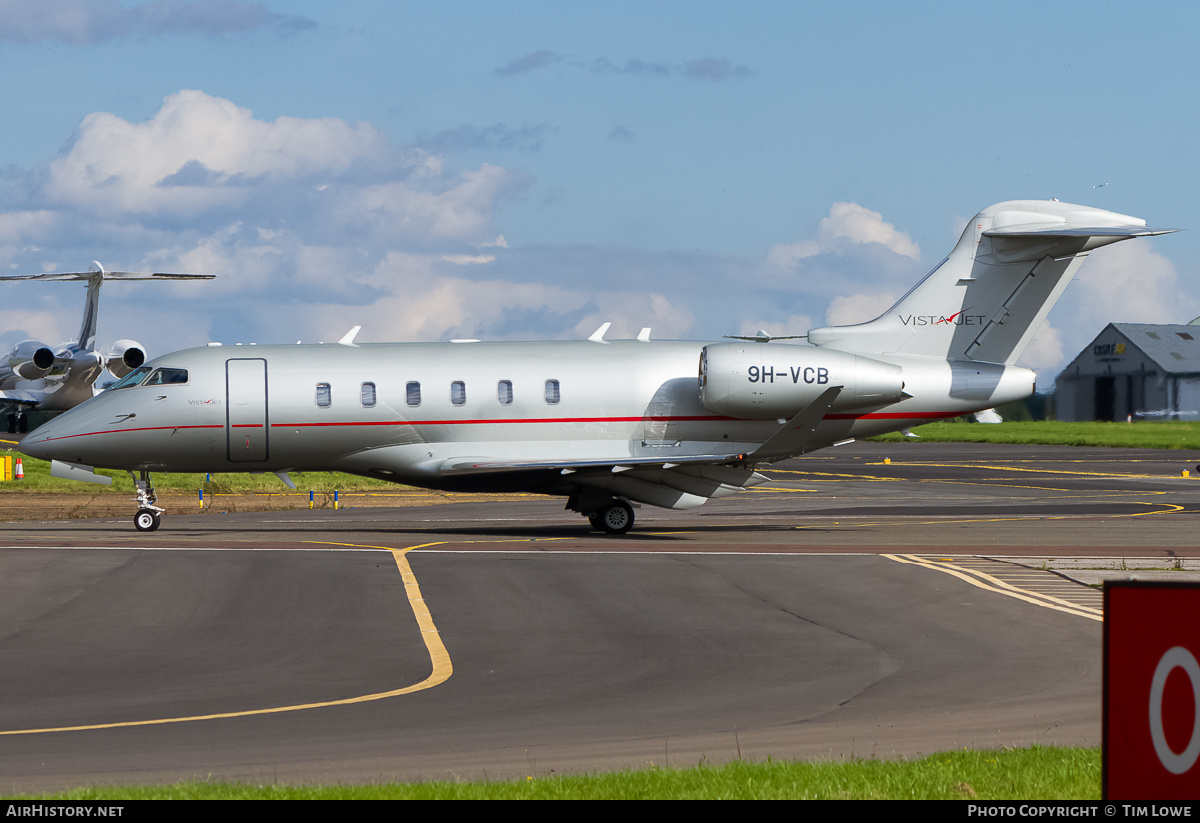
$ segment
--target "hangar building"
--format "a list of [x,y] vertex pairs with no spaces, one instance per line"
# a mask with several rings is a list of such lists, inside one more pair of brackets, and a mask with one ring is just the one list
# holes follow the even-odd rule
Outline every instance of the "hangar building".
[[1070,421],[1144,419],[1177,420],[1200,420],[1200,325],[1173,325],[1113,323],[1108,325],[1056,378],[1057,419]]

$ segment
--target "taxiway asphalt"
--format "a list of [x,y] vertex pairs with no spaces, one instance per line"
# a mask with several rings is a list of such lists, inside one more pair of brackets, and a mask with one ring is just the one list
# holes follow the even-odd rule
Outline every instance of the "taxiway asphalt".
[[172,781],[185,778],[333,782],[526,775],[745,758],[913,755],[951,748],[1048,743],[1100,745],[1101,630],[1097,592],[1048,570],[1055,558],[1089,557],[1099,564],[1154,562],[1171,569],[1199,556],[1195,540],[1200,504],[1196,452],[910,444],[855,444],[775,466],[773,483],[683,514],[641,507],[634,532],[621,537],[597,536],[557,501],[525,496],[427,506],[238,514],[168,514],[159,532],[135,533],[128,519],[0,523],[0,792],[31,791],[89,784]]

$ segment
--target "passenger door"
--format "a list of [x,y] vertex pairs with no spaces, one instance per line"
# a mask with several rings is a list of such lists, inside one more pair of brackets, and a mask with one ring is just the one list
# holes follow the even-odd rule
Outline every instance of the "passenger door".
[[227,364],[227,419],[226,428],[229,462],[264,462],[268,456],[267,379],[266,361],[262,359],[228,359]]

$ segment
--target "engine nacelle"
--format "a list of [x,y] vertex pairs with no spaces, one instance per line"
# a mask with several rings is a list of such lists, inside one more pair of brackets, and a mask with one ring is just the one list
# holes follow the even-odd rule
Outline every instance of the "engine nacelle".
[[107,369],[118,378],[122,378],[146,362],[146,352],[140,343],[126,338],[115,342],[105,359]]
[[708,345],[702,350],[700,365],[699,388],[701,402],[709,410],[732,417],[754,419],[790,419],[832,387],[844,387],[831,409],[840,410],[875,407],[905,398],[901,367],[853,354],[807,346],[748,342]]
[[51,370],[55,361],[55,355],[49,347],[39,341],[31,340],[26,340],[19,343],[9,356],[8,365],[15,374],[24,379],[35,380],[45,377]]

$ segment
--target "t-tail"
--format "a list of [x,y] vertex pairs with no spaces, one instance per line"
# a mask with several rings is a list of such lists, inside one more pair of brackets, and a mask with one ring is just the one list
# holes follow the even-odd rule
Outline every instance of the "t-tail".
[[983,210],[969,223],[951,254],[882,316],[863,324],[812,329],[807,336],[814,345],[865,354],[900,354],[1005,364],[1014,364],[1090,251],[1129,238],[1169,233],[1175,229],[1150,229],[1144,220],[1104,210],[1054,201],[1019,200],[1000,203]]

